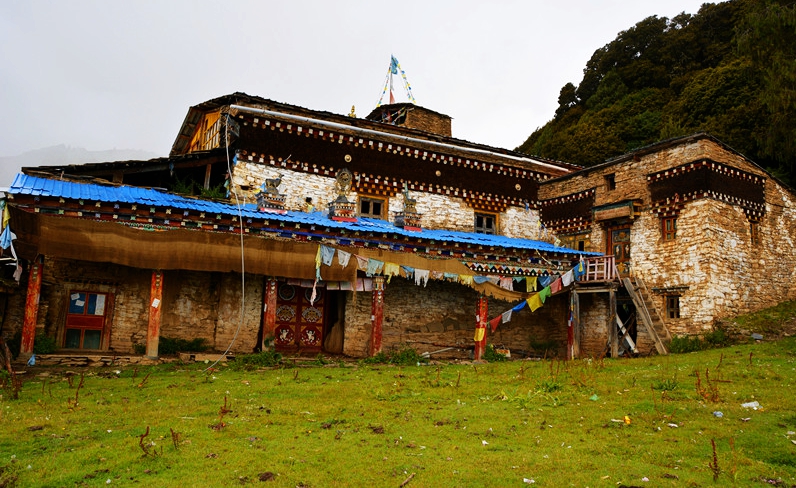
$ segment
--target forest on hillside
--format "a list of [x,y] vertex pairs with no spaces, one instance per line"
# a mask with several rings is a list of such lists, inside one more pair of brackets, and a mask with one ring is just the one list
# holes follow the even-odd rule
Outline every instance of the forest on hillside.
[[792,0],[730,0],[720,3],[704,3],[697,14],[682,13],[674,18],[651,16],[617,35],[616,39],[596,51],[587,63],[579,85],[568,83],[561,88],[555,118],[533,132],[517,150],[532,155],[589,166],[661,140],[702,132],[707,132],[764,167],[790,185],[796,185],[796,2]]

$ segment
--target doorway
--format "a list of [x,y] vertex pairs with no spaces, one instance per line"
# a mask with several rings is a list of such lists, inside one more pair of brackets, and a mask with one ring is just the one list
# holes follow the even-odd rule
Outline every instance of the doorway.
[[323,346],[327,317],[327,293],[325,288],[317,287],[315,300],[311,302],[313,289],[282,282],[278,284],[275,333],[275,350],[280,351],[293,351],[320,352]]
[[623,275],[630,274],[631,256],[631,241],[630,239],[631,231],[630,227],[622,227],[608,229],[606,254],[611,254],[615,257],[615,261],[618,272]]

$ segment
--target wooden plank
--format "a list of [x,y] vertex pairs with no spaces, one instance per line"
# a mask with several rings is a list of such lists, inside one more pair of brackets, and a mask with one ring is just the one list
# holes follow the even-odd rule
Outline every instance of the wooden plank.
[[618,331],[615,322],[615,318],[617,315],[617,307],[616,294],[613,288],[609,292],[609,312],[608,314],[609,318],[607,323],[609,331],[608,335],[609,339],[610,353],[612,358],[618,357],[619,350]]
[[657,333],[648,310],[644,302],[644,298],[639,294],[637,289],[630,278],[623,278],[623,282],[636,307],[637,312],[637,316],[641,318],[641,323],[645,328],[652,339],[659,354],[664,355],[668,354],[668,350]]
[[475,341],[474,354],[474,360],[480,360],[485,350],[488,319],[488,300],[486,296],[480,295],[477,306],[476,325],[476,337],[481,336],[481,339]]
[[372,301],[372,314],[371,318],[372,322],[371,332],[370,349],[369,353],[371,357],[381,352],[382,346],[382,340],[384,285],[384,276],[377,276],[373,278]]
[[573,338],[571,350],[571,360],[580,357],[581,343],[580,309],[579,304],[579,293],[574,289],[571,293],[572,331]]
[[629,332],[625,327],[617,313],[616,318],[617,325],[619,328],[620,332],[622,332],[622,335],[619,340],[619,344],[623,344],[621,343],[626,340],[631,349],[632,353],[638,353],[637,348],[635,343],[631,337],[630,338]]
[[159,337],[163,304],[162,302],[163,288],[163,270],[153,270],[151,284],[149,306],[149,314],[147,334],[146,355],[150,358],[154,359],[158,358]]
[[27,289],[21,341],[20,354],[24,357],[30,357],[33,352],[41,290],[43,269],[43,259],[40,255],[31,264]]
[[278,284],[276,278],[268,278],[265,285],[264,296],[262,342],[261,347],[263,351],[273,349],[276,324],[277,294],[277,288]]

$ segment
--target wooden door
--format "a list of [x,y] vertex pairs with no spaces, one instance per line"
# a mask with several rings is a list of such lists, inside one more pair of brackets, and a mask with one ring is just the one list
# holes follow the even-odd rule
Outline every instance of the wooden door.
[[631,231],[629,227],[610,229],[608,232],[608,247],[605,254],[612,254],[615,258],[616,266],[620,274],[630,274],[631,247],[631,243],[630,239]]
[[325,305],[325,288],[316,288],[317,296],[314,302],[310,303],[312,288],[304,288],[286,283],[280,283],[277,292],[276,324],[275,329],[275,349],[281,351],[290,351],[299,349],[303,351],[321,351],[324,337],[326,316]]

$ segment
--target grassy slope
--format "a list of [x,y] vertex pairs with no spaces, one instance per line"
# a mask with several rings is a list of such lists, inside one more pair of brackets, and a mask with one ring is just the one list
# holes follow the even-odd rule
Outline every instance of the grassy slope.
[[[452,365],[409,367],[376,366],[321,367],[240,372],[226,368],[206,375],[199,365],[157,367],[139,388],[147,370],[124,369],[118,376],[108,369],[88,371],[74,406],[79,376],[70,385],[62,376],[27,377],[18,401],[4,396],[0,406],[0,484],[15,479],[18,486],[85,486],[142,484],[154,486],[228,486],[259,482],[260,473],[274,472],[273,486],[398,486],[414,473],[407,486],[525,486],[523,479],[533,479],[536,486],[591,486],[642,485],[646,476],[650,486],[694,486],[714,483],[712,438],[715,442],[720,484],[759,485],[762,479],[781,479],[788,485],[796,484],[796,436],[796,382],[796,341],[792,338],[778,342],[746,345],[683,355],[627,360],[556,362],[511,362],[474,366]],[[138,440],[149,425],[152,433],[143,442],[156,442],[145,457]],[[743,409],[740,403],[757,400],[764,407],[758,411]],[[219,418],[225,397],[232,412]],[[223,420],[225,426],[217,431],[209,427]],[[717,401],[711,400],[711,385],[716,388]],[[176,448],[169,429],[178,432]],[[703,392],[696,392],[697,371]]]

